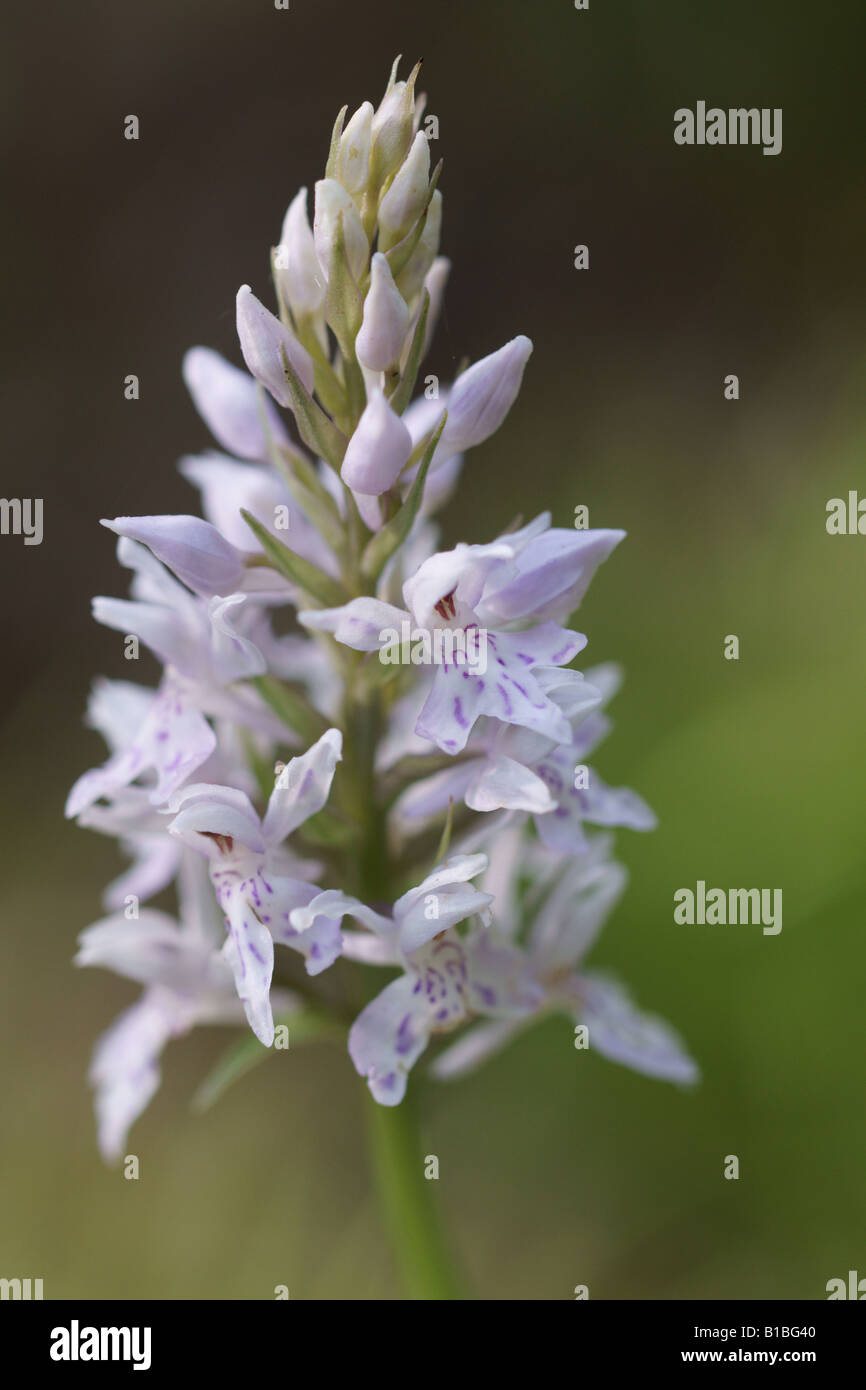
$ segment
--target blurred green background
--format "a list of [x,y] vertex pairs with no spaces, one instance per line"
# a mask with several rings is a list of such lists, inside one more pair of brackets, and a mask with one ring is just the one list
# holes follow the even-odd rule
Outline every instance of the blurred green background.
[[[8,204],[4,494],[45,497],[45,543],[0,540],[4,602],[0,1151],[0,1275],[44,1278],[46,1297],[267,1298],[283,1283],[295,1298],[390,1299],[402,1292],[369,1189],[361,1084],[340,1049],[318,1046],[274,1056],[202,1118],[189,1114],[189,1097],[231,1035],[203,1030],[169,1048],[161,1092],[131,1135],[142,1178],[130,1183],[98,1160],[85,1074],[93,1039],[134,996],[132,985],[69,966],[77,932],[100,915],[99,891],[121,864],[112,844],[62,821],[67,786],[104,754],[80,721],[91,674],[128,675],[116,637],[89,622],[89,595],[125,591],[100,515],[189,509],[193,495],[173,469],[177,456],[209,444],[179,379],[182,350],[201,341],[235,358],[233,296],[240,282],[268,290],[267,254],[291,195],[320,175],[335,111],[379,96],[394,54],[426,59],[421,86],[440,121],[445,250],[455,265],[429,368],[443,375],[523,331],[536,341],[522,394],[504,430],[469,458],[462,491],[444,516],[446,540],[488,540],[514,516],[549,508],[562,526],[584,502],[594,525],[625,526],[630,537],[597,578],[580,615],[590,661],[617,659],[627,668],[613,735],[595,760],[607,781],[636,786],[660,813],[655,835],[618,837],[632,884],[592,957],[683,1032],[705,1075],[686,1095],[574,1050],[568,1022],[547,1022],[466,1082],[424,1089],[424,1151],[440,1156],[439,1201],[457,1257],[481,1298],[568,1299],[579,1282],[596,1298],[824,1298],[827,1279],[865,1268],[863,1076],[864,899],[864,538],[827,536],[825,502],[866,484],[863,350],[862,5],[850,3],[632,3],[504,0],[420,5],[292,0],[289,12],[234,0],[140,6],[19,7],[7,34],[3,171]],[[697,103],[784,108],[784,149],[675,147],[673,111]],[[784,889],[784,929],[677,927],[672,893],[696,882]],[[142,400],[123,401],[126,373],[141,375]],[[140,142],[122,140],[123,116],[140,116]],[[590,245],[590,272],[571,268],[577,242]],[[740,375],[741,400],[722,399],[726,373]],[[740,1155],[740,1181],[723,1180],[724,1155]],[[740,661],[723,659],[724,636],[739,635]]]

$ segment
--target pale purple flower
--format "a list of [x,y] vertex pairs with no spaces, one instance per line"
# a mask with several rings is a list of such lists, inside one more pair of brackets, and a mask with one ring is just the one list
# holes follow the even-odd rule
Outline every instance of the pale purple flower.
[[118,559],[133,570],[132,600],[96,598],[92,609],[97,620],[129,637],[136,636],[153,650],[166,667],[160,687],[145,700],[125,702],[138,721],[133,729],[131,716],[125,720],[125,737],[104,766],[84,774],[70,792],[65,813],[73,817],[100,798],[115,795],[122,788],[144,777],[149,783],[152,804],[162,805],[212,755],[217,740],[206,716],[229,719],[245,728],[285,738],[285,731],[252,688],[238,683],[264,672],[266,665],[260,650],[238,628],[236,614],[244,615],[247,599],[239,594],[205,602],[176,582],[148,550],[125,537],[118,541]]
[[[69,814],[76,814],[78,825],[117,838],[120,848],[133,860],[129,868],[106,887],[102,900],[109,910],[120,909],[133,900],[143,902],[170,885],[178,871],[182,846],[166,832],[165,816],[158,809],[173,791],[178,777],[197,772],[207,780],[224,781],[254,793],[256,783],[247,766],[249,743],[259,744],[262,758],[271,756],[277,740],[259,732],[244,730],[245,743],[235,722],[217,719],[214,730],[204,721],[198,726],[203,732],[201,754],[211,749],[202,763],[186,764],[182,758],[161,785],[152,786],[154,776],[165,768],[148,762],[146,749],[154,743],[146,737],[164,694],[124,681],[96,680],[88,703],[87,724],[103,735],[113,758],[107,767],[80,779],[69,800]],[[152,785],[125,784],[133,769]],[[304,670],[315,666],[315,654],[305,653]],[[156,740],[155,757],[161,754],[170,740]],[[300,643],[302,639],[285,637],[281,642]]]
[[401,965],[404,973],[393,981],[364,1009],[349,1031],[349,1052],[357,1070],[366,1080],[375,1099],[383,1105],[397,1105],[404,1096],[409,1072],[434,1035],[448,1032],[475,1016],[522,1017],[539,1004],[540,991],[530,978],[521,954],[508,945],[494,940],[484,925],[474,927],[463,937],[454,928],[475,914],[487,914],[492,896],[473,887],[470,881],[487,867],[485,855],[449,858],[395,903],[388,918],[337,892],[325,892],[291,916],[299,927],[325,914],[336,921],[351,915],[370,931],[343,935],[344,955],[370,963]]
[[[100,622],[123,633],[138,636],[162,661],[204,689],[223,690],[233,683],[262,673],[266,667],[260,652],[243,633],[239,624],[255,615],[245,594],[235,593],[206,600],[191,593],[171,577],[159,561],[142,546],[126,538],[119,539],[117,551],[119,562],[134,571],[131,601],[100,597],[93,600],[94,617]],[[222,709],[233,708],[231,700],[226,701]]]
[[402,588],[406,610],[373,598],[356,598],[340,608],[300,612],[299,619],[311,628],[333,632],[337,640],[362,652],[382,649],[384,631],[400,631],[404,619],[420,630],[448,627],[465,632],[474,627],[487,631],[488,669],[482,677],[461,664],[438,664],[416,730],[448,753],[462,751],[477,719],[484,715],[529,728],[558,744],[570,741],[572,730],[565,715],[546,692],[534,669],[567,664],[585,646],[585,637],[547,620],[549,613],[574,606],[574,597],[581,597],[596,567],[621,538],[622,533],[550,531],[544,516],[520,531],[488,545],[462,545],[426,560]]
[[480,720],[468,742],[466,759],[410,787],[394,807],[393,820],[404,829],[418,829],[424,820],[447,809],[449,801],[463,799],[469,808],[483,813],[504,809],[532,814],[542,843],[567,853],[580,853],[586,846],[583,823],[645,831],[655,828],[657,818],[643,800],[629,788],[609,788],[585,760],[609,730],[609,720],[597,710],[617,688],[618,676],[613,667],[590,669],[584,682],[577,673],[553,668],[535,673],[546,693],[564,711],[574,732],[568,742],[558,744],[535,732],[493,720]]
[[[99,1147],[106,1160],[117,1160],[123,1153],[130,1127],[148,1105],[160,1082],[159,1058],[167,1042],[201,1024],[240,1024],[244,1017],[225,952],[220,950],[218,916],[207,877],[188,864],[181,880],[181,923],[162,912],[146,909],[133,921],[119,913],[94,924],[80,935],[76,965],[104,967],[146,986],[140,1000],[121,1014],[96,1044],[89,1077],[95,1089]],[[293,997],[283,992],[278,1001],[282,1013],[296,1006]]]
[[145,717],[126,745],[114,753],[102,767],[83,773],[70,791],[66,805],[66,815],[73,818],[102,798],[112,796],[144,776],[150,782],[148,796],[152,805],[162,805],[182,783],[209,758],[216,745],[215,733],[199,710],[185,700],[181,683],[168,676],[151,698]]
[[230,934],[227,951],[237,990],[253,1032],[266,1047],[272,1044],[274,1033],[270,991],[274,960],[274,942],[290,946],[304,956],[309,974],[317,974],[335,961],[340,952],[339,930],[329,919],[314,920],[300,933],[289,920],[293,909],[307,904],[319,890],[287,872],[283,840],[325,805],[342,745],[342,734],[332,728],[303,755],[292,759],[277,778],[264,817],[260,819],[247,795],[231,787],[205,784],[186,786],[171,802],[170,809],[176,813],[168,827],[170,833],[208,858],[210,876]]
[[[694,1064],[668,1025],[639,1013],[621,986],[585,968],[584,960],[626,882],[605,838],[585,833],[587,824],[650,829],[656,818],[635,792],[605,786],[587,760],[610,726],[603,707],[616,685],[614,668],[569,669],[587,639],[569,625],[598,567],[623,537],[622,531],[554,528],[547,513],[489,543],[442,549],[432,514],[453,493],[467,451],[492,437],[516,400],[533,343],[520,334],[443,385],[414,359],[416,343],[427,353],[451,264],[440,252],[443,199],[430,183],[431,154],[414,79],[398,82],[396,62],[378,110],[367,101],[335,128],[324,178],[316,183],[311,228],[306,188],[291,200],[271,259],[278,313],[271,313],[244,284],[236,297],[237,327],[246,372],[202,346],[187,353],[182,370],[193,401],[221,449],[181,460],[181,474],[200,491],[202,515],[115,517],[119,561],[133,572],[128,599],[95,598],[95,619],[123,636],[123,657],[135,659],[141,641],[165,668],[156,691],[112,680],[94,687],[87,720],[107,740],[108,760],[77,780],[66,813],[117,841],[132,863],[106,890],[105,903],[117,913],[84,933],[78,958],[141,981],[145,992],[99,1042],[93,1065],[101,1149],[114,1158],[159,1082],[159,1057],[167,1040],[204,1021],[247,1021],[262,1044],[273,1042],[275,945],[292,948],[315,977],[339,958],[391,968],[390,983],[363,1008],[348,1032],[350,1058],[381,1105],[400,1102],[412,1067],[431,1042],[469,1023],[469,1031],[433,1058],[436,1075],[458,1075],[547,1013],[563,1013],[589,1032],[590,1048],[648,1074],[684,1084],[697,1076]],[[342,891],[366,878],[368,839],[383,836],[380,894],[388,903],[422,851],[419,829],[450,845],[449,857],[388,908]],[[178,885],[180,923],[138,904]],[[325,809],[342,751],[342,727],[352,739],[337,785],[337,813]],[[312,982],[304,989],[326,1013],[333,992]],[[297,848],[318,844],[322,862],[303,859]],[[285,750],[313,744],[284,766]],[[277,406],[295,413],[290,435]],[[409,376],[422,394],[407,402]]]
[[[496,883],[496,927],[508,940],[515,940],[523,917],[530,923],[526,945],[530,973],[541,994],[534,1013],[563,1012],[587,1028],[588,1049],[646,1075],[684,1085],[697,1081],[699,1071],[676,1032],[665,1021],[637,1010],[622,986],[605,975],[583,969],[583,963],[606,919],[625,888],[627,876],[623,867],[610,859],[609,837],[598,837],[586,854],[568,861],[542,857],[535,867],[542,870],[526,902],[520,904],[514,881],[532,862],[524,840],[499,834],[490,867]],[[523,1027],[524,1019],[480,1024],[435,1059],[430,1072],[443,1079],[466,1074],[507,1043]]]

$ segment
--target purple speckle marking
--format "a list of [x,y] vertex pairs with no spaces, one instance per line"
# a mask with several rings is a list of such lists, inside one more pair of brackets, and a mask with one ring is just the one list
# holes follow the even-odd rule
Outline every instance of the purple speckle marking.
[[410,1050],[413,1045],[413,1039],[411,1027],[411,1015],[406,1014],[401,1021],[397,1031],[396,1040],[396,1049],[399,1054],[404,1054]]

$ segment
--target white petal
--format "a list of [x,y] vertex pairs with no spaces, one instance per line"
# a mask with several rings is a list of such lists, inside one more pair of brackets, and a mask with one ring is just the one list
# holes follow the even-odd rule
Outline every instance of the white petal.
[[253,910],[242,885],[236,885],[229,893],[224,903],[230,935],[225,954],[233,973],[238,996],[242,1003],[250,1026],[264,1046],[269,1047],[274,1039],[274,1026],[269,994],[274,962],[273,940],[268,929]]
[[265,673],[267,666],[262,654],[253,642],[238,632],[235,623],[249,611],[243,608],[247,601],[246,595],[235,593],[222,598],[212,598],[208,605],[208,616],[211,627],[211,645],[210,650],[211,668],[214,679],[221,685],[227,685]]
[[423,991],[416,988],[417,982],[414,976],[404,975],[391,983],[364,1009],[350,1030],[348,1042],[350,1056],[359,1074],[366,1079],[374,1098],[378,1103],[389,1106],[399,1104],[405,1095],[408,1073],[427,1045],[431,1021],[429,1004]]
[[203,764],[213,751],[216,741],[213,730],[200,713],[185,703],[178,689],[171,681],[166,681],[153,698],[147,717],[128,748],[115,754],[103,767],[85,773],[72,788],[67,801],[66,814],[71,817],[101,798],[116,792],[144,774],[156,773],[156,784],[150,792],[151,802],[156,806],[165,803],[193,772]]
[[136,636],[149,647],[164,664],[173,666],[186,674],[196,674],[198,651],[190,639],[190,630],[182,615],[164,605],[98,596],[91,601],[94,620],[123,634]]
[[570,861],[558,881],[546,897],[531,927],[530,948],[540,974],[552,975],[574,967],[586,956],[615,905],[625,890],[628,875],[623,866],[610,858],[610,837],[597,837],[580,856]]
[[393,818],[396,824],[411,831],[417,831],[424,828],[418,823],[446,809],[451,799],[458,805],[483,764],[483,759],[467,759],[421,780],[408,787],[395,803],[393,809]]
[[400,633],[401,623],[409,617],[406,611],[370,597],[359,597],[340,607],[320,610],[305,610],[298,613],[298,620],[309,628],[333,633],[338,641],[358,651],[378,651],[385,640],[379,635],[389,629]]
[[546,784],[528,768],[506,756],[498,756],[487,759],[476,773],[466,793],[466,804],[473,810],[485,812],[506,808],[521,810],[541,814],[553,810],[556,804]]
[[88,1077],[96,1090],[95,1104],[100,1152],[111,1162],[122,1156],[130,1127],[147,1106],[160,1083],[158,1057],[171,1035],[183,1030],[184,1019],[172,1017],[161,997],[149,992],[137,1003],[118,1017],[114,1024],[98,1039]]
[[214,351],[204,347],[194,347],[187,352],[183,361],[183,377],[197,410],[220,445],[231,453],[245,459],[263,460],[268,457],[268,441],[261,421],[264,414],[272,440],[285,443],[287,437],[279,417],[255,380]]
[[237,842],[253,853],[264,854],[265,843],[258,817],[247,795],[233,788],[204,784],[193,784],[174,797],[169,809],[179,812],[167,827],[169,832],[210,858],[217,858],[220,851],[211,836],[218,835]]
[[442,439],[443,454],[461,452],[483,442],[499,428],[518,394],[525,366],[532,351],[532,341],[521,335],[467,369],[454,383],[449,396],[449,416]]
[[357,932],[348,930],[343,932],[343,946],[342,953],[345,958],[373,965],[395,965],[399,963],[399,953],[392,944],[369,932]]
[[291,523],[295,521],[294,508],[286,485],[276,472],[268,466],[238,462],[215,452],[202,455],[184,457],[178,466],[182,474],[201,491],[202,509],[207,519],[238,550],[249,553],[260,552],[260,544],[240,513],[242,508],[249,512],[267,528],[273,532],[279,507],[288,507]]
[[497,590],[485,594],[484,618],[492,623],[527,619],[564,621],[577,608],[597,569],[624,537],[625,532],[618,530],[602,530],[570,531],[564,528],[553,528],[531,540],[516,557],[514,577]]
[[342,755],[342,733],[336,729],[330,729],[303,755],[293,758],[280,774],[271,794],[263,825],[264,838],[268,844],[278,844],[300,825],[323,807],[327,801],[336,766]]
[[491,896],[470,885],[468,881],[487,868],[487,858],[484,854],[454,856],[435,869],[421,884],[405,893],[394,905],[394,919],[398,926],[400,949],[409,956],[446,929],[487,908],[492,901]]
[[625,989],[615,981],[596,975],[580,976],[579,989],[581,1000],[580,1021],[587,1024],[590,1049],[646,1075],[684,1085],[696,1082],[699,1077],[699,1070],[676,1032],[662,1019],[640,1012],[634,1005]]
[[[307,210],[307,188],[300,189],[287,210],[282,229],[276,275],[282,293],[295,315],[302,317],[316,314],[322,306],[326,290],[326,276],[322,274],[316,254],[312,231],[309,225]],[[280,267],[279,260],[285,259],[285,265]]]
[[158,985],[190,998],[203,990],[207,982],[209,947],[184,935],[174,920],[162,912],[143,908],[138,919],[128,920],[121,912],[94,924],[79,935],[79,948],[74,961],[77,966],[96,966],[108,969],[145,985]]
[[131,682],[98,678],[93,683],[92,691],[88,701],[86,721],[89,726],[102,734],[111,752],[116,752],[128,746],[146,718],[154,695],[154,690]]
[[195,592],[203,595],[226,594],[235,590],[244,573],[243,556],[208,522],[193,515],[168,515],[162,516],[120,517],[100,523],[113,532],[143,543],[186,584]]
[[297,908],[291,914],[292,925],[300,932],[309,931],[318,917],[340,922],[346,916],[350,916],[381,936],[387,942],[393,941],[396,935],[394,922],[371,909],[356,898],[348,896],[337,890],[326,890],[313,896],[305,906]]

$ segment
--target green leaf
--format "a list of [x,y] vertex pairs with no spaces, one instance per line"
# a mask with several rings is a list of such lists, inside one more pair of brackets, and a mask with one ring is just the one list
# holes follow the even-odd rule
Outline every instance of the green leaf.
[[332,132],[328,159],[326,165],[325,177],[331,179],[335,178],[341,137],[343,132],[343,127],[348,108],[345,104],[337,116]]
[[242,516],[259,541],[268,559],[273,567],[325,607],[340,606],[347,601],[347,594],[337,581],[309,561],[293,552],[245,509],[241,509]]
[[334,552],[339,555],[346,542],[345,530],[333,500],[327,492],[323,497],[318,487],[314,490],[308,485],[306,470],[310,465],[304,460],[305,468],[299,467],[294,456],[277,447],[276,464],[290,492],[303,511]]
[[[237,1081],[244,1077],[260,1063],[284,1049],[266,1048],[253,1034],[248,1034],[226,1050],[194,1095],[191,1105],[194,1111],[201,1113],[209,1109]],[[297,1045],[331,1036],[336,1038],[341,1032],[335,1020],[311,1007],[275,1020],[277,1026],[284,1025],[289,1031],[289,1052]]]
[[362,294],[349,268],[346,246],[343,213],[338,216],[332,242],[326,300],[327,320],[335,335],[343,357],[349,360],[354,360],[354,341],[362,322],[364,302]]
[[281,347],[281,359],[285,377],[292,400],[292,409],[297,427],[303,441],[314,453],[319,455],[338,472],[347,446],[347,439],[308,392],[289,361],[285,349]]
[[407,358],[405,367],[398,383],[390,398],[390,403],[397,415],[402,415],[410,402],[417,377],[425,338],[430,302],[429,292],[424,288],[422,305]]
[[426,449],[414,482],[400,510],[370,541],[366,547],[362,559],[362,571],[366,578],[373,580],[378,578],[388,560],[404,541],[412,526],[420,508],[426,476],[437,445],[447,420],[447,411],[445,411]]
[[[290,729],[297,733],[307,745],[315,742],[330,727],[326,719],[312,707],[304,696],[283,680],[270,676],[259,676],[252,679],[252,684],[279,719]],[[272,788],[272,781],[268,793]]]

